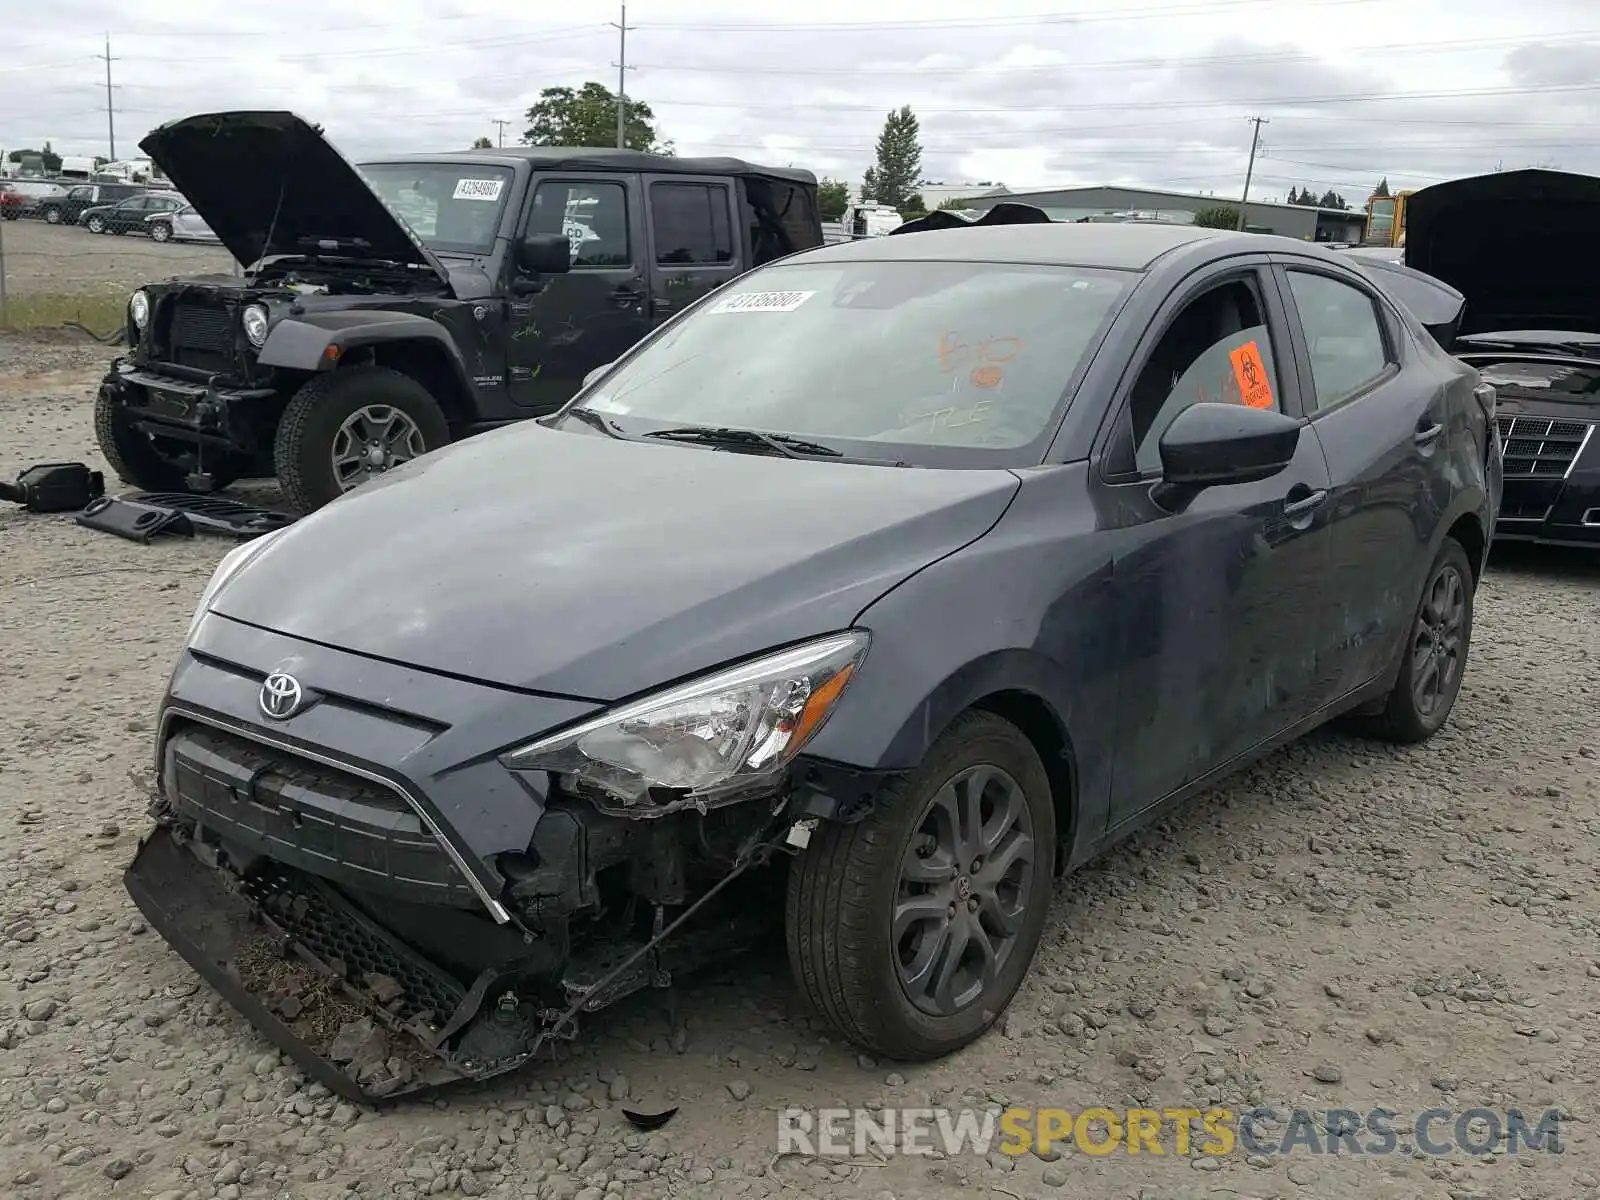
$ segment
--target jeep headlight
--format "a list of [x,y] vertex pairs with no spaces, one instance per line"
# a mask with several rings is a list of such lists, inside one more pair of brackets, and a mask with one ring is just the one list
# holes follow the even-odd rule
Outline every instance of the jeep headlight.
[[132,293],[129,304],[129,314],[136,328],[142,332],[146,329],[149,319],[149,299],[147,293],[141,289]]
[[243,566],[257,556],[283,529],[278,529],[249,540],[232,549],[222,558],[202,592],[192,617],[185,639],[185,645],[192,641],[196,630],[223,587]]
[[615,709],[507,753],[500,761],[512,769],[550,771],[572,783],[593,785],[627,802],[637,801],[652,787],[682,790],[696,796],[733,789],[775,777],[828,718],[864,658],[870,641],[866,631],[848,631],[768,655]]
[[242,325],[246,337],[254,347],[259,348],[263,345],[266,338],[269,319],[267,310],[264,305],[254,304],[244,309],[242,316]]

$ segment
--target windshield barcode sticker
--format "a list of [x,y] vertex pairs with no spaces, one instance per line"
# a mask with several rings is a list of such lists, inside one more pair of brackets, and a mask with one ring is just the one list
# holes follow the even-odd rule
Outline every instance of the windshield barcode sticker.
[[459,200],[498,201],[504,182],[500,179],[478,179],[464,178],[457,181],[452,198]]
[[756,311],[791,312],[816,293],[812,291],[784,291],[747,293],[729,297],[715,305],[711,311],[715,313]]

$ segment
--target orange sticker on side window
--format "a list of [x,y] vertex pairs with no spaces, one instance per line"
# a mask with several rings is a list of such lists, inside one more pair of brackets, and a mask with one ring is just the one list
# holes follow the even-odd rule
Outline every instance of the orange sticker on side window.
[[1258,344],[1252,340],[1229,353],[1235,382],[1238,386],[1241,400],[1245,405],[1256,408],[1271,408],[1275,404],[1272,390]]

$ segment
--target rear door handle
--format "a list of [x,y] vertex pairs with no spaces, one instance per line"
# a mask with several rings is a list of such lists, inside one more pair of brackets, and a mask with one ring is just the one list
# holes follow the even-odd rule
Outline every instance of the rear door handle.
[[1320,489],[1293,501],[1286,501],[1282,515],[1291,520],[1308,515],[1313,512],[1326,501],[1328,494],[1327,489]]

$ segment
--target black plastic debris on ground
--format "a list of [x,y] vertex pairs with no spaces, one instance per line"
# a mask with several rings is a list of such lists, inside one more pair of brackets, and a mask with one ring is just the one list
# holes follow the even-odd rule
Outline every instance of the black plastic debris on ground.
[[102,496],[91,503],[75,518],[78,525],[107,532],[137,542],[147,544],[156,537],[162,535],[194,537],[194,528],[187,515],[174,509],[135,504],[122,498]]
[[0,480],[0,499],[20,505],[27,511],[37,513],[58,513],[78,511],[103,496],[105,491],[103,474],[80,462],[36,464],[20,472],[13,483]]
[[289,514],[214,497],[178,493],[132,492],[119,497],[102,497],[87,506],[77,517],[77,523],[145,544],[160,535],[194,537],[197,533],[223,535],[245,541],[291,524],[296,518]]

